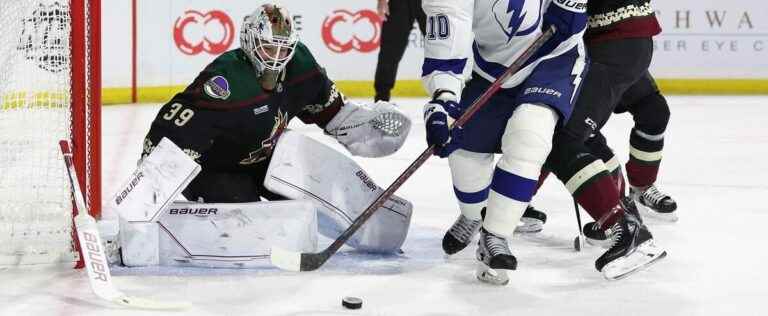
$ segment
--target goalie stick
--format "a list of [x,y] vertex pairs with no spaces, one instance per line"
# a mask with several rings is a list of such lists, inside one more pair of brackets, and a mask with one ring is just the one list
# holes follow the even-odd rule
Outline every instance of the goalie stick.
[[[433,154],[436,146],[432,145],[427,148],[383,193],[364,211],[360,214],[344,232],[325,249],[317,253],[302,253],[288,250],[277,247],[271,247],[271,262],[279,268],[292,271],[312,271],[317,269],[339,250],[344,243],[361,227],[386,200]],[[485,105],[492,95],[498,91],[503,83],[517,72],[523,65],[556,31],[555,26],[551,26],[543,33],[509,66],[505,72],[492,83],[483,94],[478,97],[471,105],[453,124],[450,129],[461,128],[481,107]]]
[[97,296],[118,305],[133,308],[152,310],[177,310],[189,307],[189,303],[159,302],[129,296],[116,289],[112,283],[111,275],[95,220],[89,213],[85,204],[84,198],[78,182],[72,158],[71,146],[68,140],[61,140],[59,144],[66,166],[76,213],[74,220],[77,237],[87,272],[91,288]]

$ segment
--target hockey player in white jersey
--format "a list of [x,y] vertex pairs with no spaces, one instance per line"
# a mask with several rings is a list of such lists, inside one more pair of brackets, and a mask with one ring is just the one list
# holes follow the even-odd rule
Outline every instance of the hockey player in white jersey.
[[[507,271],[516,269],[517,262],[508,245],[507,238],[512,235],[535,190],[540,171],[552,147],[552,137],[555,129],[569,119],[582,77],[587,67],[582,36],[586,26],[586,0],[526,0],[433,1],[424,1],[423,7],[427,15],[427,30],[423,71],[423,82],[432,99],[425,107],[425,123],[427,131],[427,142],[438,146],[437,155],[448,158],[461,215],[445,235],[442,246],[448,255],[464,249],[479,228],[480,236],[477,257],[480,262],[477,277],[482,281],[498,284],[508,284]],[[556,32],[488,102],[461,130],[449,131],[451,120],[456,118],[505,71],[508,66],[549,26],[556,26]],[[465,85],[467,62],[471,53],[474,63],[472,79]],[[604,263],[622,258],[607,254],[598,259],[600,271]],[[497,165],[493,167],[494,153],[502,153]]]
[[[582,37],[586,24],[586,1],[500,0],[476,1],[424,1],[423,7],[427,15],[427,29],[423,75],[424,85],[433,98],[424,108],[428,143],[440,146],[438,154],[449,159],[455,193],[459,201],[461,215],[443,240],[443,248],[449,254],[459,251],[467,245],[479,227],[480,235],[477,257],[480,262],[477,276],[480,280],[504,285],[509,281],[505,271],[516,269],[517,261],[508,246],[507,238],[512,235],[533,194],[541,168],[551,149],[551,139],[557,124],[567,121],[586,65]],[[515,75],[502,85],[502,89],[460,130],[449,133],[450,119],[455,119],[550,25],[556,26],[557,32]],[[474,61],[473,76],[465,88],[466,66],[471,53]],[[494,152],[503,154],[494,169],[493,163]]]

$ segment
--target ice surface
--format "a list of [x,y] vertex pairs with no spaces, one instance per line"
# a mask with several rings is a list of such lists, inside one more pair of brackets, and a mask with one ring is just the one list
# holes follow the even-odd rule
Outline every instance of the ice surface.
[[[293,273],[275,269],[253,270],[221,270],[153,268],[136,269],[114,268],[115,284],[127,294],[162,300],[189,300],[194,306],[187,315],[646,315],[764,315],[768,309],[768,255],[765,231],[768,215],[766,207],[768,164],[768,98],[764,97],[669,97],[672,114],[658,186],[678,199],[680,220],[677,224],[649,223],[659,245],[666,247],[670,255],[650,269],[619,281],[605,281],[592,264],[602,251],[591,246],[578,254],[572,250],[572,241],[577,232],[571,199],[556,178],[550,177],[533,203],[549,214],[549,220],[541,234],[513,238],[510,245],[520,264],[507,287],[497,287],[479,283],[474,276],[474,246],[447,260],[439,247],[443,233],[458,213],[450,183],[447,161],[432,157],[397,193],[414,203],[413,224],[401,256],[376,256],[355,253],[346,248],[316,272]],[[64,268],[26,268],[0,269],[0,315],[155,315],[168,314],[126,310],[100,302],[89,290],[85,272]],[[107,199],[132,170],[141,150],[142,139],[158,106],[109,106],[104,109],[104,194]],[[388,185],[425,147],[421,110],[424,99],[398,100],[416,123],[403,149],[386,159],[356,159],[380,185]],[[613,117],[604,131],[619,157],[626,160],[631,116],[624,114]],[[314,126],[304,126],[296,119],[291,127],[330,144],[334,142]],[[363,298],[363,308],[352,312],[340,306],[343,295]]]

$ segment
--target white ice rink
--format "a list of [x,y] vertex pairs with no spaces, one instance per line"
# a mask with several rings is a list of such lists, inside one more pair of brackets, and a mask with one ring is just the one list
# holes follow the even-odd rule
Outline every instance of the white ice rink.
[[[510,246],[520,265],[506,288],[480,284],[475,278],[474,245],[451,259],[444,258],[440,244],[444,232],[458,213],[446,161],[433,157],[397,192],[414,203],[413,223],[401,256],[371,256],[343,250],[318,271],[295,273],[274,270],[134,269],[114,268],[115,285],[128,294],[163,300],[188,300],[194,307],[178,315],[614,315],[768,315],[768,236],[768,210],[764,199],[768,198],[768,125],[768,98],[764,97],[668,97],[672,113],[666,140],[659,186],[678,200],[680,221],[674,224],[648,222],[658,244],[667,248],[669,256],[651,268],[621,281],[606,281],[594,268],[594,260],[602,251],[591,246],[581,253],[573,252],[572,241],[577,231],[571,198],[556,177],[550,177],[533,203],[549,215],[544,231],[534,236],[515,236]],[[64,268],[11,268],[0,271],[0,315],[164,315],[168,313],[125,310],[102,302],[89,289],[85,272]],[[146,105],[105,106],[103,115],[104,195],[108,198],[134,167],[140,151],[142,139],[158,107]],[[385,159],[356,159],[382,187],[389,185],[426,146],[421,115],[422,99],[399,100],[416,124],[402,150]],[[619,157],[626,160],[631,117],[626,114],[613,117],[604,131]],[[333,143],[314,126],[305,126],[295,119],[292,127],[327,143]],[[354,311],[346,310],[339,304],[343,295],[363,298],[363,309]]]

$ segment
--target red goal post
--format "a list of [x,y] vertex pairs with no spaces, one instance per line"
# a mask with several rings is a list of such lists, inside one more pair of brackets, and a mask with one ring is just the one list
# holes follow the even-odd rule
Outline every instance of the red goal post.
[[72,116],[72,128],[73,150],[75,165],[78,170],[89,170],[87,174],[79,175],[79,181],[82,187],[87,187],[88,195],[87,203],[92,216],[99,218],[101,211],[101,183],[100,179],[101,171],[101,65],[101,0],[71,0],[72,31],[71,35],[72,59],[72,96],[71,100]]
[[[101,0],[71,0],[70,9],[72,20],[71,44],[72,54],[72,79],[71,89],[72,133],[73,155],[76,170],[82,170],[78,176],[81,188],[85,189],[86,201],[89,212],[96,219],[100,218],[101,212],[101,17]],[[79,252],[79,247],[75,233],[73,231],[73,240]],[[79,258],[76,268],[82,268],[83,260]],[[73,216],[77,212],[73,204]]]

